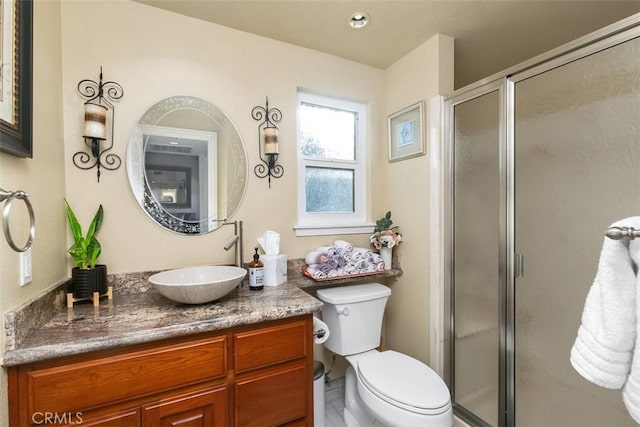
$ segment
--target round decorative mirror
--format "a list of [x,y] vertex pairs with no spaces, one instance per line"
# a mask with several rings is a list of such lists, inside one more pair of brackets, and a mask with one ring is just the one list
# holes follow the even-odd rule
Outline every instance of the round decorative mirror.
[[225,113],[212,104],[200,98],[185,95],[168,97],[160,101],[147,110],[132,131],[127,150],[127,168],[130,186],[137,201],[150,218],[166,229],[181,234],[196,235],[208,233],[220,227],[225,219],[231,217],[237,210],[243,197],[247,181],[247,161],[243,143],[237,130]]

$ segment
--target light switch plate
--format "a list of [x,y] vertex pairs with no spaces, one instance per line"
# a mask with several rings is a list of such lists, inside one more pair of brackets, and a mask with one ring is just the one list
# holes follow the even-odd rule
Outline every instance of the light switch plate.
[[32,282],[32,256],[31,247],[25,251],[19,253],[20,286],[23,286]]

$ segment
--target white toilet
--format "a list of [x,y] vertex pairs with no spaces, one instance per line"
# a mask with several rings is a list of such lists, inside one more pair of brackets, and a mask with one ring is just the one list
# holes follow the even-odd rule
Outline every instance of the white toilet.
[[452,426],[453,416],[449,390],[444,382],[431,368],[419,361],[401,353],[393,351],[378,352],[384,309],[391,291],[387,286],[376,283],[317,290],[317,295],[324,303],[322,310],[323,319],[331,333],[324,345],[333,352],[346,357],[349,364],[346,371],[344,420],[347,427],[392,426],[404,427],[417,426]]

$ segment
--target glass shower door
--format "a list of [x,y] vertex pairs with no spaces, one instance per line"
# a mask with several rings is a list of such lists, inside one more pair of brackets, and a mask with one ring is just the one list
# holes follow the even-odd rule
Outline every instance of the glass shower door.
[[631,40],[524,79],[515,83],[515,251],[524,256],[524,275],[515,280],[515,420],[517,426],[636,426],[624,408],[620,391],[604,389],[585,380],[570,366],[569,355],[579,326],[586,295],[593,282],[605,231],[612,222],[628,216],[640,215],[640,38]]
[[500,90],[493,91],[465,100],[454,107],[453,178],[453,286],[452,301],[454,317],[452,330],[453,358],[453,383],[454,401],[458,411],[463,411],[472,419],[498,425],[500,381],[499,365],[500,337],[499,301],[500,297],[500,212],[501,194],[500,173]]

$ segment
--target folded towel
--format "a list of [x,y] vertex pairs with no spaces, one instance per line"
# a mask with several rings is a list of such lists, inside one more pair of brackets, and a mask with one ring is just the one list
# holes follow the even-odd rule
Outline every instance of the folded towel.
[[331,271],[334,269],[326,263],[324,264],[319,265],[319,271],[320,271],[326,275]]
[[332,260],[335,261],[338,267],[344,267],[347,262],[344,256],[342,255],[334,255],[334,257],[332,257]]
[[[605,237],[603,244],[596,276],[587,296],[576,340],[571,351],[570,361],[575,370],[588,380],[600,386],[612,389],[622,388],[628,378],[636,337],[636,304],[635,300],[636,280],[635,268],[628,247],[629,239],[613,240]],[[640,229],[640,216],[615,222],[612,226],[630,226]]]
[[307,267],[307,271],[310,275],[316,279],[321,279],[326,278],[326,274],[324,272],[320,271],[318,263],[313,265],[308,265]]
[[307,274],[316,279],[334,278],[342,276],[374,273],[384,270],[384,264],[379,254],[373,253],[370,249],[355,247],[348,242],[341,240],[335,240],[335,246],[323,246],[307,254],[305,261],[307,265]]
[[350,253],[354,250],[354,246],[350,243],[346,241],[342,240],[335,240],[334,245],[338,248],[340,248],[344,251],[341,253]]
[[[622,394],[624,403],[629,413],[636,422],[640,424],[640,296],[636,294],[635,302],[636,316],[636,329],[633,355],[629,375],[623,389]],[[632,240],[629,245],[630,256],[636,267],[640,265],[640,241],[636,240]],[[636,280],[636,292],[640,291],[640,277],[636,268],[636,273],[638,277]]]
[[339,269],[335,269],[333,270],[332,270],[327,273],[327,277],[332,277],[330,278],[338,277],[342,275],[344,275],[344,273],[342,274],[341,275]]
[[328,256],[326,252],[324,252],[317,250],[318,251],[313,251],[307,254],[305,258],[305,262],[307,265],[318,264],[326,263],[328,260]]

